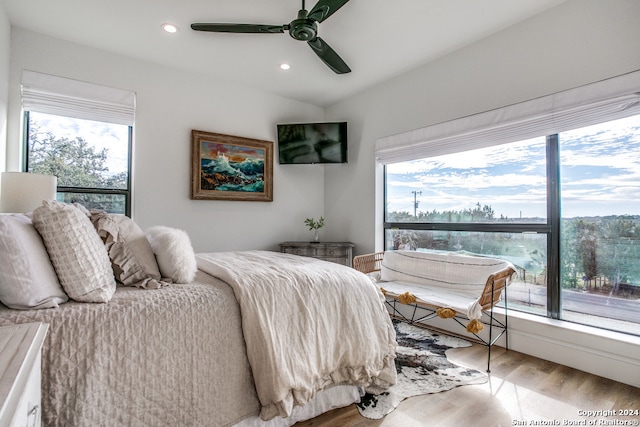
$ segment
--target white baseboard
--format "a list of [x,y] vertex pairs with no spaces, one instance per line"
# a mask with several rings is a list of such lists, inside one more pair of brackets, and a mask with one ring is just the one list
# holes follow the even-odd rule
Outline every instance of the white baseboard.
[[509,311],[509,345],[511,349],[537,357],[640,388],[640,337],[603,330],[596,328],[541,317],[513,311]]

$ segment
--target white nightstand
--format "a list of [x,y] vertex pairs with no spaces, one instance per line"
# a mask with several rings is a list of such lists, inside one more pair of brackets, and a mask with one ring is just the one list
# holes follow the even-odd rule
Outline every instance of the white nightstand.
[[0,426],[22,427],[41,426],[41,349],[49,325],[41,323],[29,323],[0,327]]

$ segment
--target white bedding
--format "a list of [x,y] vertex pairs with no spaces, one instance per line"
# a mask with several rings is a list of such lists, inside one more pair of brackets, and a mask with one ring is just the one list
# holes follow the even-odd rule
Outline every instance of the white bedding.
[[256,396],[242,338],[240,314],[232,290],[225,283],[199,271],[195,284],[174,284],[158,289],[148,290],[131,287],[118,287],[110,303],[102,304],[67,302],[58,308],[33,310],[12,310],[0,305],[0,326],[14,323],[43,322],[50,324],[42,352],[42,424],[49,427],[124,426],[230,426],[245,418],[259,413],[259,402]]
[[289,416],[295,406],[303,405],[319,391],[335,385],[347,384],[365,387],[387,387],[395,382],[395,334],[380,292],[364,274],[344,266],[315,259],[274,252],[260,251],[197,254],[198,268],[203,271],[226,282],[232,287],[241,310],[243,334],[258,396],[262,407],[260,415],[263,420]]

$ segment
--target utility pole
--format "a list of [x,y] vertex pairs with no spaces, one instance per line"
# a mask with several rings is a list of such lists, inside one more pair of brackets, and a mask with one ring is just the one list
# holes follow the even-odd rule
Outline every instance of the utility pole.
[[419,201],[417,201],[417,195],[421,195],[423,193],[420,191],[412,191],[412,192],[414,196],[414,217],[417,218],[417,210],[419,203]]

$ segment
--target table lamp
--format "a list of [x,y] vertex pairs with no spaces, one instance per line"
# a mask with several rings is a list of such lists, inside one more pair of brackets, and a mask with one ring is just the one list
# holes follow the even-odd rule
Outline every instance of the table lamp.
[[7,213],[23,213],[30,212],[42,204],[43,200],[56,200],[57,179],[55,176],[23,172],[2,172],[0,176],[0,212]]

